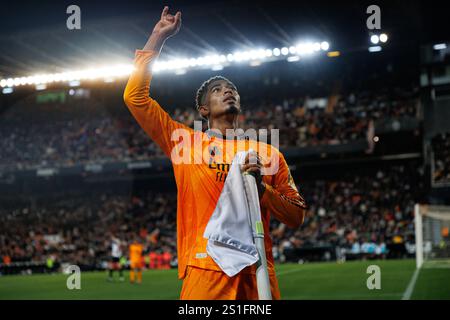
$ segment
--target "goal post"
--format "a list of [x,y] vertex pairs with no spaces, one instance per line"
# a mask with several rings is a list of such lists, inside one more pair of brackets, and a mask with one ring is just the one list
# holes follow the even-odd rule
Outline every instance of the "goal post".
[[441,268],[441,267],[450,268],[450,238],[449,234],[450,224],[450,206],[446,206],[422,204],[415,204],[414,211],[416,262],[416,267],[419,268],[425,267],[430,268],[436,267]]
[[414,214],[415,224],[415,238],[416,260],[416,268],[418,269],[422,266],[423,262],[423,230],[422,217],[420,211],[420,204],[415,204],[414,210],[415,216]]

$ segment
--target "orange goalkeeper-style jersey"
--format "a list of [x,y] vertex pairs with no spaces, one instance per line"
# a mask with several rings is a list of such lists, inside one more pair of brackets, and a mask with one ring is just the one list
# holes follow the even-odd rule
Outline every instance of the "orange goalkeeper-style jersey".
[[[178,275],[181,280],[185,277],[187,265],[205,269],[221,271],[219,267],[207,253],[206,246],[208,240],[203,237],[204,230],[216,206],[233,159],[237,151],[252,149],[260,153],[264,149],[266,156],[262,158],[267,167],[274,163],[278,163],[278,170],[274,174],[262,176],[267,187],[260,201],[265,237],[266,253],[269,273],[275,275],[272,251],[272,243],[269,233],[270,215],[289,226],[297,227],[303,222],[305,203],[297,190],[283,155],[275,148],[262,142],[234,139],[229,140],[192,129],[172,119],[149,94],[151,76],[150,63],[156,59],[158,52],[150,51],[136,50],[135,59],[135,69],[130,77],[124,93],[125,103],[139,124],[145,131],[162,149],[172,162],[177,188],[177,229]],[[256,269],[255,264],[240,271],[254,274]],[[189,161],[181,161],[180,157]]]

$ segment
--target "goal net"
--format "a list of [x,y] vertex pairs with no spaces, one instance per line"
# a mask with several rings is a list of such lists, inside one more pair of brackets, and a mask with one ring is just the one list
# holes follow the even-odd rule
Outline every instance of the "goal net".
[[449,234],[450,224],[450,206],[425,205],[415,204],[415,228],[416,250],[416,264],[417,268],[450,268],[450,238]]

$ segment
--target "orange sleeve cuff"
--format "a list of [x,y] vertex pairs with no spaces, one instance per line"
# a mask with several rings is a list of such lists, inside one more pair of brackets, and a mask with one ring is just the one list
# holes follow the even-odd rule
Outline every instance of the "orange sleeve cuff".
[[137,49],[136,51],[135,49],[135,57],[134,62],[136,69],[139,69],[149,64],[158,57],[159,53],[155,51],[151,50],[141,50]]

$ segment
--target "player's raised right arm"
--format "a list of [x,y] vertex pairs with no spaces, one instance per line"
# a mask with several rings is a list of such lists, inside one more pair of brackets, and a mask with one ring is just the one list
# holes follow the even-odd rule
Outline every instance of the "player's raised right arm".
[[175,16],[168,14],[168,7],[165,7],[161,15],[161,19],[156,24],[146,44],[142,50],[136,50],[134,64],[135,68],[129,78],[124,94],[124,100],[131,113],[139,124],[146,132],[163,150],[166,155],[170,155],[171,149],[175,143],[171,139],[171,135],[174,130],[184,126],[175,121],[162,109],[158,103],[149,96],[150,84],[152,76],[151,70],[151,66],[158,56],[165,41],[179,31],[181,24],[181,14],[179,11]]

